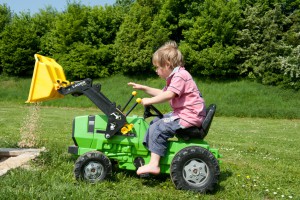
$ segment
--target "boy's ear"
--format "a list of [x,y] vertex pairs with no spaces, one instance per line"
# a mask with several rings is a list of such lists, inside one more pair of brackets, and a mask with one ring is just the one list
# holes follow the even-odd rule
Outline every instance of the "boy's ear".
[[171,65],[168,63],[166,63],[165,68],[170,69],[171,69]]

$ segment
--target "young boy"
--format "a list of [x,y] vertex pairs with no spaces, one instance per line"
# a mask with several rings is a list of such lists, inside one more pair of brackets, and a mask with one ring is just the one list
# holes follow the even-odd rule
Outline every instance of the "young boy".
[[174,136],[176,130],[193,126],[200,127],[204,119],[206,114],[204,101],[191,75],[187,72],[183,66],[183,57],[177,46],[176,42],[172,41],[166,43],[153,54],[152,62],[156,69],[158,76],[166,80],[166,85],[162,90],[131,82],[127,84],[135,89],[142,90],[153,97],[150,98],[143,98],[141,104],[145,106],[169,101],[173,110],[174,111],[164,115],[163,119],[156,118],[151,122],[144,139],[144,144],[146,148],[148,148],[151,153],[150,162],[146,165],[139,167],[137,171],[138,175],[146,174],[150,173],[156,175],[160,173],[160,169],[159,162],[161,157],[165,155],[168,143],[168,139]]

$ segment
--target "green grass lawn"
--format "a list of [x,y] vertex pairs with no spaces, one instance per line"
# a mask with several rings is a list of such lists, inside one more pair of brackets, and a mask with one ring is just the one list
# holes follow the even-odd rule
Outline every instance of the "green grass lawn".
[[[257,83],[244,80],[242,81],[214,82],[205,80],[205,81],[195,77],[196,82],[205,99],[207,105],[214,103],[218,106],[216,116],[252,117],[300,119],[300,92],[292,90],[285,90],[278,88],[269,86],[265,86]],[[143,78],[139,77],[131,78],[119,75],[94,81],[95,83],[99,83],[103,86],[101,90],[110,100],[118,105],[124,106],[131,95],[133,89],[126,84],[130,81],[136,82],[158,88],[162,88],[165,84],[164,81],[158,78]],[[27,100],[30,86],[30,79],[19,79],[5,78],[0,76],[0,102],[5,102],[9,104],[15,103],[21,105]],[[75,98],[68,94],[66,97],[62,99],[45,102],[41,105],[47,106],[64,107],[95,107],[88,98],[82,96]],[[164,104],[157,106],[162,112],[166,112],[170,110],[168,104]],[[144,93],[138,91],[137,97],[145,97]],[[134,111],[143,112],[143,107],[139,107]]]
[[[198,83],[203,87],[202,91],[208,103],[217,103],[217,113],[208,135],[205,139],[212,147],[219,149],[222,156],[221,173],[219,186],[213,194],[200,194],[175,189],[169,176],[161,175],[148,179],[140,179],[131,171],[114,170],[111,180],[96,184],[91,184],[76,181],[73,174],[75,157],[67,153],[68,146],[73,144],[71,137],[72,119],[76,116],[100,113],[95,107],[83,97],[74,98],[71,96],[64,99],[42,104],[39,111],[38,117],[30,122],[30,114],[35,106],[22,103],[27,99],[29,79],[7,79],[1,80],[0,105],[0,147],[17,147],[21,137],[19,129],[36,124],[35,139],[37,147],[46,147],[47,151],[30,163],[30,168],[20,168],[12,170],[0,178],[0,199],[300,199],[299,185],[300,175],[300,154],[299,145],[300,141],[299,92],[279,89],[245,81],[238,82],[217,83],[209,82]],[[123,85],[127,83],[127,78],[113,77],[109,79],[99,80],[102,84],[102,90],[112,100],[124,105],[131,94],[132,89]],[[164,84],[154,79],[140,81],[159,86]],[[134,114],[141,114],[144,110],[140,107],[134,110]],[[166,111],[169,106],[163,105],[159,108]]]

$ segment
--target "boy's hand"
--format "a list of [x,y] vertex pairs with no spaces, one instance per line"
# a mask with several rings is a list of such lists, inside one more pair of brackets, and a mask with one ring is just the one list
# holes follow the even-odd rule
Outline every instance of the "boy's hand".
[[144,106],[151,105],[152,104],[151,99],[152,98],[143,98],[141,102],[142,105]]
[[138,84],[133,82],[129,82],[128,85],[133,87],[133,89],[143,90],[144,89],[144,85]]

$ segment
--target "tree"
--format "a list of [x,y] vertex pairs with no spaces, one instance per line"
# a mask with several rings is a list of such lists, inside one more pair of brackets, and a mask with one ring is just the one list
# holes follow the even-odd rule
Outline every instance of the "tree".
[[52,52],[54,44],[49,39],[49,34],[51,30],[55,28],[55,24],[57,19],[58,14],[59,15],[58,11],[54,8],[50,6],[48,6],[44,9],[40,9],[39,13],[34,14],[32,18],[32,20],[34,24],[34,28],[36,31],[36,35],[40,41],[40,45],[38,53],[47,56],[53,56]]
[[167,0],[166,2],[165,0],[161,9],[159,9],[159,14],[157,18],[159,21],[160,26],[165,29],[169,32],[168,36],[170,40],[173,40],[179,43],[180,41],[184,39],[183,33],[183,30],[187,30],[187,29],[191,28],[195,21],[195,17],[200,15],[200,8],[203,3],[204,0],[199,1],[191,0]]
[[300,88],[300,46],[299,44],[296,48],[293,48],[291,54],[285,57],[279,56],[278,58],[280,62],[280,67],[283,72],[284,77],[283,78],[283,84],[297,90],[299,90]]
[[83,78],[89,77],[93,78],[106,77],[115,73],[114,68],[114,62],[115,52],[113,48],[113,44],[119,27],[122,22],[124,13],[123,13],[121,8],[117,6],[112,6],[98,7],[96,6],[92,8],[88,7],[82,9],[88,9],[87,15],[86,24],[84,24],[84,29],[83,40],[75,41],[70,45],[68,53],[63,53],[64,56],[60,56],[60,62],[67,67],[65,68],[69,76],[82,79]]
[[76,42],[82,42],[84,43],[86,32],[86,26],[88,23],[88,14],[90,10],[90,9],[85,6],[80,4],[81,3],[68,3],[66,11],[57,16],[58,17],[56,21],[55,22],[55,29],[52,30],[52,33],[56,40],[53,44],[55,51],[60,53],[60,54],[64,53],[68,53],[72,44]]
[[299,90],[300,88],[300,33],[299,35],[300,29],[300,10],[298,9],[296,10],[295,10],[288,16],[289,22],[288,30],[283,34],[283,40],[286,45],[290,48],[291,53],[285,56],[280,56],[279,54],[278,58],[280,63],[280,68],[284,76],[284,78],[283,85]]
[[12,14],[10,8],[5,4],[1,5],[0,6],[0,33],[4,30],[5,26],[10,23],[12,16]]
[[135,73],[150,72],[151,66],[151,58],[152,54],[155,50],[152,42],[160,38],[154,38],[153,33],[155,29],[151,29],[153,20],[157,13],[160,6],[160,1],[156,0],[139,0],[133,3],[129,13],[125,17],[123,22],[117,34],[115,45],[116,52],[117,54],[115,59],[116,65],[116,70],[122,71],[126,73]]
[[300,45],[300,9],[299,9],[297,10],[296,10],[292,13],[288,15],[287,25],[283,28],[287,31],[283,33],[283,40],[289,45],[296,47],[299,45]]
[[277,4],[274,9],[268,9],[260,5],[256,5],[253,7],[248,7],[244,12],[245,19],[243,20],[244,28],[239,31],[238,42],[240,46],[241,57],[244,61],[240,66],[240,72],[247,75],[248,77],[253,78],[264,84],[277,85],[281,85],[285,83],[287,78],[282,71],[283,61],[280,61],[280,58],[284,58],[290,55],[293,50],[292,46],[287,44],[284,38],[284,33],[285,29],[289,29],[290,19],[284,15],[279,4]]
[[116,3],[115,1],[114,6],[121,8],[125,14],[126,13],[129,12],[131,6],[134,2],[136,0],[116,0]]
[[2,69],[4,74],[11,75],[23,75],[31,69],[34,64],[33,56],[39,49],[39,40],[36,34],[34,24],[31,17],[29,13],[22,12],[19,17],[17,14],[13,16],[11,23],[7,24],[1,34],[0,49],[0,65]]
[[92,78],[105,77],[114,73],[114,62],[115,53],[113,45],[118,29],[123,20],[124,13],[121,7],[117,6],[96,6],[92,7],[86,6],[76,3],[69,3],[65,12],[56,16],[54,24],[51,30],[42,39],[43,51],[56,59],[63,67],[68,77],[73,78],[79,78],[90,77]]
[[183,38],[182,31],[185,28],[189,28],[188,25],[194,24],[189,20],[199,13],[198,7],[199,1],[185,0],[150,1],[143,1],[137,1],[133,4],[132,4],[130,12],[126,16],[124,22],[121,26],[117,36],[116,45],[117,53],[116,62],[120,67],[120,71],[127,73],[140,73],[142,72],[153,73],[151,61],[152,54],[162,45],[169,40],[174,40],[179,44]]
[[[12,16],[12,14],[9,7],[5,4],[1,5],[0,6],[0,45],[1,43],[2,38],[1,34],[4,29],[6,25],[10,23]],[[2,73],[2,66],[0,63],[0,73]],[[3,48],[1,45],[0,49]]]
[[213,77],[217,77],[222,78],[227,77],[237,76],[237,67],[238,61],[237,56],[238,52],[235,43],[235,39],[240,22],[241,12],[238,1],[215,0],[206,0],[200,5],[199,16],[194,16],[195,20],[191,28],[183,30],[184,41],[181,44],[181,48],[186,57],[186,63],[192,73]]
[[109,46],[105,46],[98,48],[92,45],[79,42],[76,42],[71,45],[70,51],[62,56],[59,60],[60,64],[64,67],[67,77],[72,79],[77,78],[81,79],[88,78],[94,78],[105,77],[109,76],[109,68],[105,65],[103,65],[103,62],[106,63],[108,59],[112,59],[110,56],[110,51]]

